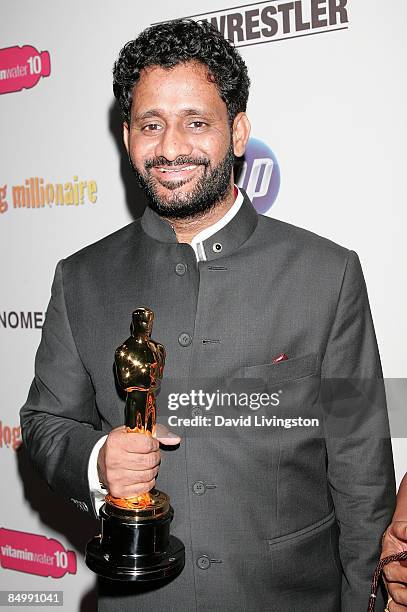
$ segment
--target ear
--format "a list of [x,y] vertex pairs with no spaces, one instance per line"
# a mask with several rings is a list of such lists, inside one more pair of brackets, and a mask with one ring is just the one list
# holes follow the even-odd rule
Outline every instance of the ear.
[[236,157],[240,157],[244,154],[247,142],[249,138],[250,134],[251,126],[246,114],[247,113],[241,112],[235,117],[233,124],[233,147],[234,153]]
[[128,154],[129,154],[129,127],[127,122],[124,122],[123,125],[123,138],[124,144]]

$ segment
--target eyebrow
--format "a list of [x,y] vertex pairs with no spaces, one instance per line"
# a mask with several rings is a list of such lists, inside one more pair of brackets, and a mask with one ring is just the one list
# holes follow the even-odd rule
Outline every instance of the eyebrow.
[[[213,113],[196,108],[184,108],[177,114],[183,117],[192,116],[204,116],[210,118],[214,118]],[[165,117],[165,111],[161,109],[152,109],[147,111],[140,113],[135,114],[134,119],[135,121],[139,121],[150,118],[155,117]]]

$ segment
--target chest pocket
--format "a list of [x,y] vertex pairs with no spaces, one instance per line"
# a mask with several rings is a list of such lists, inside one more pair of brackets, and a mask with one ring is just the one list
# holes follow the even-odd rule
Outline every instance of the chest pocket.
[[269,384],[279,383],[308,377],[316,374],[318,370],[318,353],[310,353],[306,355],[285,360],[275,364],[271,363],[247,366],[243,367],[241,371],[241,378],[261,380]]
[[[272,399],[270,404],[263,403],[264,408],[258,410],[258,414],[262,413],[266,416],[273,415],[284,418],[297,418],[302,417],[307,418],[311,416],[320,417],[319,402],[320,381],[319,372],[319,354],[315,352],[285,360],[275,364],[270,363],[246,366],[241,369],[239,383],[242,389],[252,396],[266,393]],[[292,431],[290,435],[284,435],[283,438],[292,440],[295,435]],[[315,429],[307,431],[316,434]],[[298,429],[297,434],[302,435]],[[321,435],[322,430],[317,435]]]

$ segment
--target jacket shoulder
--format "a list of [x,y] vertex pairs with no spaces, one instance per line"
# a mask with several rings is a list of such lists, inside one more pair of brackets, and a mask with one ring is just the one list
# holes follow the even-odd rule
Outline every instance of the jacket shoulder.
[[271,237],[273,243],[286,244],[290,250],[300,251],[311,256],[313,255],[321,257],[328,261],[330,259],[342,262],[347,261],[351,250],[344,246],[304,228],[291,224],[287,222],[263,215],[259,215],[259,227],[260,231],[268,236],[269,242]]
[[72,254],[64,259],[64,267],[70,268],[80,266],[92,266],[95,262],[100,266],[105,261],[111,260],[125,248],[137,240],[141,227],[139,218],[129,224],[89,245]]

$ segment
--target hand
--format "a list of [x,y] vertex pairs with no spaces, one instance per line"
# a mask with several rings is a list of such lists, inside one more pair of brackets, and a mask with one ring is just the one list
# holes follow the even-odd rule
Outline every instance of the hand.
[[178,445],[182,438],[168,430],[165,426],[156,424],[156,438],[142,433],[128,433],[125,426],[121,426],[111,431],[99,452],[97,462],[99,479],[113,497],[131,498],[151,490],[155,485],[155,479],[159,470],[160,458],[159,443],[161,442],[166,445]]
[[[393,601],[389,603],[388,608],[389,612],[402,612],[407,610],[407,561],[394,561],[383,568],[383,576],[387,590]],[[387,528],[383,538],[381,558],[407,550],[407,521],[394,521]]]

